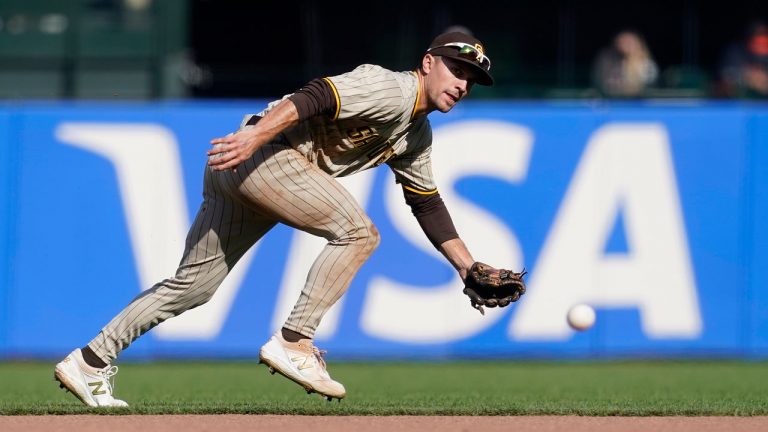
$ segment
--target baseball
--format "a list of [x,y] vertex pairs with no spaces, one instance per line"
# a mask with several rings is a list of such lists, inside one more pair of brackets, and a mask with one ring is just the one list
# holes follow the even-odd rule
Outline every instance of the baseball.
[[567,314],[567,321],[570,327],[578,331],[583,331],[592,327],[596,317],[594,309],[590,306],[585,304],[577,304],[570,308]]

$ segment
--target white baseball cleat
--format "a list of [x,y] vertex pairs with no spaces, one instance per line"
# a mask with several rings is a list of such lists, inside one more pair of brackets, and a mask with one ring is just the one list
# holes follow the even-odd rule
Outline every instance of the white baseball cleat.
[[111,379],[118,371],[117,366],[108,366],[102,369],[95,368],[85,363],[80,349],[76,349],[55,366],[54,378],[60,382],[60,387],[71,392],[86,405],[93,407],[129,407],[126,402],[112,397],[113,387]]
[[300,385],[309,393],[316,392],[326,397],[329,401],[333,398],[341,399],[345,397],[346,393],[344,386],[330,377],[326,369],[326,363],[322,357],[325,353],[314,346],[310,339],[304,339],[294,343],[286,341],[278,330],[260,350],[260,361],[268,366],[271,373],[277,372]]

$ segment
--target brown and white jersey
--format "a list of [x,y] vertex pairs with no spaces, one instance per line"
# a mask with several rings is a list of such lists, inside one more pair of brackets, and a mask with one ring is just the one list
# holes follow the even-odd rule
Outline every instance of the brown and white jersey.
[[[323,115],[310,118],[283,133],[288,142],[310,161],[332,176],[347,176],[387,162],[395,174],[397,181],[415,192],[428,193],[436,189],[432,175],[430,155],[432,138],[431,127],[426,116],[414,119],[413,115],[420,96],[419,76],[414,72],[394,72],[376,65],[364,64],[347,73],[325,78],[333,90],[336,98],[336,111],[331,117]],[[272,103],[258,115],[263,116],[281,100]],[[244,126],[250,118],[249,114],[243,121]]]

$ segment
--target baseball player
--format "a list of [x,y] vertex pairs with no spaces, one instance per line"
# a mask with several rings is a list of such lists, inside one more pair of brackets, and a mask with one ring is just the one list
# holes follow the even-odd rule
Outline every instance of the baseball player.
[[176,273],[136,297],[85,346],[75,350],[55,366],[55,379],[88,406],[127,407],[125,402],[113,397],[110,379],[118,370],[110,364],[137,338],[160,323],[208,301],[229,272],[246,251],[278,222],[327,239],[327,244],[312,266],[304,287],[287,321],[260,349],[260,361],[306,389],[329,398],[345,398],[345,387],[329,376],[322,353],[311,341],[324,314],[345,292],[355,274],[379,244],[379,234],[366,213],[334,177],[350,175],[386,163],[402,186],[406,201],[430,241],[460,273],[472,305],[482,311],[482,306],[506,306],[525,292],[520,274],[476,263],[458,235],[433,180],[430,158],[432,136],[427,114],[435,110],[448,112],[469,93],[474,84],[492,85],[491,64],[479,40],[462,32],[449,32],[435,38],[415,71],[395,72],[368,63],[342,75],[315,79],[294,93],[272,103],[258,115],[246,115],[238,132],[213,140],[204,177],[203,202],[188,233],[184,253]]

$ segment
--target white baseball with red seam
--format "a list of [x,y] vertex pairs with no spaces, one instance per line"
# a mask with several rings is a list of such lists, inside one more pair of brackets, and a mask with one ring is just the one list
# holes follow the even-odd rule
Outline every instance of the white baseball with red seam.
[[567,321],[570,327],[578,331],[583,331],[591,328],[594,324],[596,317],[595,311],[591,306],[584,304],[577,304],[570,308],[567,314]]

